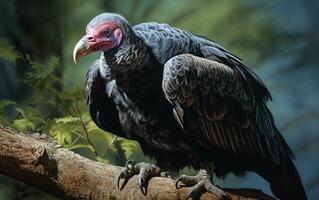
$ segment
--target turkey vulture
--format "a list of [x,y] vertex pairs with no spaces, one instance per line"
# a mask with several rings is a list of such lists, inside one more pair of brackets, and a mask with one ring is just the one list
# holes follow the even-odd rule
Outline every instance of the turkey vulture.
[[[152,22],[131,26],[120,14],[104,13],[93,18],[86,27],[86,34],[75,46],[73,56],[75,63],[79,57],[95,51],[102,51],[101,57],[92,64],[87,74],[86,87],[86,95],[91,117],[98,127],[122,137],[138,141],[144,154],[155,159],[157,164],[128,162],[117,178],[118,187],[122,190],[132,175],[138,175],[137,179],[142,192],[146,196],[148,183],[151,177],[159,176],[165,171],[178,171],[188,165],[200,172],[195,176],[183,175],[176,180],[176,188],[192,187],[188,198],[198,199],[204,192],[210,192],[222,199],[230,199],[228,194],[213,184],[212,176],[225,177],[229,172],[242,177],[246,171],[254,171],[269,182],[273,194],[280,199],[297,199],[302,200],[307,198],[298,173],[292,161],[293,153],[276,127],[273,117],[266,104],[271,98],[269,91],[259,77],[239,58],[211,40],[168,25]],[[120,188],[120,179],[124,180]]]

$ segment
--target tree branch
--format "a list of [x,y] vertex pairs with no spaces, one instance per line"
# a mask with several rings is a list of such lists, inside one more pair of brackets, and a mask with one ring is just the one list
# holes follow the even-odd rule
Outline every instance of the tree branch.
[[[139,189],[135,177],[131,179],[123,191],[119,192],[115,183],[115,177],[119,171],[120,167],[105,164],[93,161],[83,157],[69,150],[62,148],[51,138],[46,135],[34,134],[23,134],[4,127],[0,126],[0,173],[4,174],[25,182],[30,185],[62,198],[71,199],[97,200],[114,199],[157,199],[178,200],[183,199],[187,196],[188,189],[184,188],[179,190],[175,190],[174,180],[166,178],[153,178],[150,182],[147,196],[143,196]],[[262,193],[260,190],[251,189],[226,189],[231,195],[233,199],[274,199]],[[207,193],[200,199],[218,199],[212,195]]]

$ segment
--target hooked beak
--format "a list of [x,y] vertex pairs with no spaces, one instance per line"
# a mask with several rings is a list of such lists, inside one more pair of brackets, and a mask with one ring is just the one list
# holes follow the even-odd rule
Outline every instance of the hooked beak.
[[85,36],[79,40],[75,46],[73,52],[73,59],[75,64],[77,63],[78,57],[89,54],[92,51],[90,47],[89,42],[86,36]]

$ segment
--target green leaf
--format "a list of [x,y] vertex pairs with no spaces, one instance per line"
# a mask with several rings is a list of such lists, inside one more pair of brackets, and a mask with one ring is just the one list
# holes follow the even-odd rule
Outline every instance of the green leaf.
[[[40,112],[39,109],[34,108],[36,107],[29,106],[27,106],[22,109],[23,108],[15,108],[16,111],[21,114],[22,118],[26,119],[28,121],[34,125],[34,127],[42,126],[45,125],[46,121],[45,122],[44,118]],[[32,130],[34,130],[33,128]]]
[[71,116],[68,116],[64,117],[56,119],[56,123],[76,123],[80,121],[80,118]]
[[21,131],[30,131],[35,129],[36,127],[36,125],[31,121],[27,119],[18,119],[13,121],[13,126],[17,129]]
[[11,46],[10,45],[6,40],[2,39],[0,39],[0,59],[3,59],[8,61],[14,64],[15,64],[16,61],[20,56],[18,52],[14,50],[15,49]]
[[[104,146],[107,146],[112,142],[114,135],[110,133],[106,132],[98,127],[96,125],[93,121],[91,121],[87,124],[87,128],[89,135],[91,135],[97,139],[98,138],[104,142]],[[112,148],[110,149],[115,150],[113,146],[110,147]],[[89,117],[88,115],[87,118]]]
[[133,155],[134,154],[138,152],[140,152],[140,148],[139,144],[135,141],[122,138],[121,139],[121,145],[120,143],[121,148],[125,151],[124,152],[126,159],[131,159]]
[[23,118],[41,118],[42,116],[42,115],[39,110],[39,109],[36,108],[31,106],[25,106],[27,107],[19,108],[15,108],[16,111],[21,114]]
[[104,158],[98,156],[96,157],[97,161],[108,164],[110,163],[110,161]]
[[92,146],[88,144],[76,144],[72,146],[68,149],[72,149],[71,150],[82,148],[86,148],[92,151],[93,153],[94,150]]
[[57,122],[58,119],[56,119],[49,130],[49,134],[55,139],[59,142],[58,143],[67,148],[68,148],[70,144],[72,144],[75,139],[73,132],[78,131],[79,131],[79,126],[75,124],[70,122],[66,123]]

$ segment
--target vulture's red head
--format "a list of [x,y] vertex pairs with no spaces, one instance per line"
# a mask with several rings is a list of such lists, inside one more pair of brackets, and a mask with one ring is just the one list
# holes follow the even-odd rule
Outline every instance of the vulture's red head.
[[123,35],[129,25],[127,21],[121,16],[116,14],[110,13],[104,13],[97,16],[91,20],[88,24],[86,28],[86,35],[78,41],[74,48],[73,53],[73,57],[75,64],[79,56],[86,55],[92,52],[97,51],[102,51],[107,52],[113,49],[118,47],[121,43],[123,39]]

